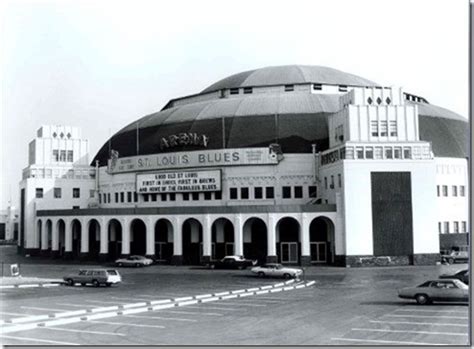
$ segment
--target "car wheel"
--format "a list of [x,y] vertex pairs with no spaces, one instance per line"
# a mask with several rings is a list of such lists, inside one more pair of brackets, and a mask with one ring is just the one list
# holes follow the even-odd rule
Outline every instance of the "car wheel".
[[423,305],[429,304],[430,302],[430,300],[428,296],[424,294],[417,294],[415,297],[416,300],[418,304]]
[[99,287],[100,285],[101,284],[97,281],[99,280],[93,280],[92,283],[94,287]]
[[118,263],[117,265],[118,267],[122,267],[124,265],[122,263]]
[[135,266],[135,267],[139,267],[142,265],[140,263],[136,263]]
[[453,258],[449,258],[448,261],[449,264],[454,264],[454,259]]
[[291,277],[291,275],[287,273],[286,273],[282,276],[286,279],[290,279]]
[[113,284],[111,283],[106,283],[106,286],[109,287]]
[[237,268],[238,270],[242,270],[246,268],[245,267],[241,265],[240,264]]
[[87,284],[85,283],[81,283],[81,286],[85,286]]
[[74,282],[73,279],[67,279],[66,282],[68,286],[74,286]]
[[259,271],[257,275],[260,277],[265,277],[265,273],[260,271],[260,273]]

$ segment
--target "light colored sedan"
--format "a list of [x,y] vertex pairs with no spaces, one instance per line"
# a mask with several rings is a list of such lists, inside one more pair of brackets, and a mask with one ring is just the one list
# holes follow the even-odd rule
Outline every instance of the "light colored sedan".
[[123,266],[132,266],[139,267],[148,266],[152,264],[154,260],[141,256],[135,255],[131,255],[130,257],[117,259],[115,262],[116,266],[122,267]]
[[301,269],[285,267],[283,265],[275,263],[268,263],[263,265],[252,268],[251,271],[261,277],[269,276],[270,277],[283,277],[288,279],[291,278],[295,278],[302,274],[302,270]]
[[422,305],[431,303],[434,301],[439,301],[443,302],[447,301],[456,302],[468,302],[469,298],[469,290],[468,286],[459,280],[455,279],[444,279],[440,280],[429,280],[415,287],[410,287],[404,288],[398,291],[398,295],[400,298],[411,299],[415,299],[417,303]]

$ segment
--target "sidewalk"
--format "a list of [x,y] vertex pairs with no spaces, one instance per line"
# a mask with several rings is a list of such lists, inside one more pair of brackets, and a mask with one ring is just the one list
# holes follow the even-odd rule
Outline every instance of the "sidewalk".
[[40,287],[45,284],[59,284],[63,282],[61,279],[38,278],[36,277],[24,277],[18,276],[20,277],[0,277],[0,288],[9,288],[21,286]]

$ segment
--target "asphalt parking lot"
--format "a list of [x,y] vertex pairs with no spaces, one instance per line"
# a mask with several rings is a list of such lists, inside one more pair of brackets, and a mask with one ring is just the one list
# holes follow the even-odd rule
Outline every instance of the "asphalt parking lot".
[[[397,288],[414,285],[445,272],[459,269],[467,265],[456,264],[447,266],[373,268],[356,269],[328,267],[306,267],[305,279],[285,285],[278,279],[262,279],[252,276],[249,271],[210,270],[194,267],[153,266],[139,269],[129,268],[120,269],[124,283],[110,288],[102,287],[60,286],[0,289],[2,300],[0,314],[3,322],[0,340],[6,345],[141,345],[145,344],[160,345],[293,345],[467,345],[469,340],[469,307],[465,304],[438,304],[420,307],[413,301],[398,299]],[[67,272],[84,266],[72,262],[59,264],[47,260],[25,259],[3,249],[8,258],[20,260],[22,275],[60,278]]]

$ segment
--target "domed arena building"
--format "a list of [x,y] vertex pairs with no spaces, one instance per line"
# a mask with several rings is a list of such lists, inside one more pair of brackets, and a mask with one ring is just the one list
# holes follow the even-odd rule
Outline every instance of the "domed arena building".
[[[399,87],[381,85],[358,76],[327,67],[294,65],[263,68],[239,73],[220,80],[199,93],[171,100],[159,111],[134,121],[107,140],[89,165],[86,145],[71,154],[69,176],[41,175],[40,168],[58,165],[61,141],[54,142],[55,127],[44,127],[30,147],[30,166],[25,170],[21,188],[22,192],[19,249],[25,253],[66,258],[109,260],[133,254],[151,256],[162,263],[199,265],[229,255],[240,255],[263,262],[279,262],[284,264],[357,266],[435,264],[440,258],[440,236],[468,236],[468,123],[466,119],[448,110],[431,104],[423,97],[405,92]],[[72,191],[72,198],[56,198],[57,186],[65,186],[61,193]],[[38,198],[38,184],[49,181]],[[80,132],[74,129],[80,144]],[[50,145],[38,147],[40,141]],[[41,157],[34,152],[45,152]]]

